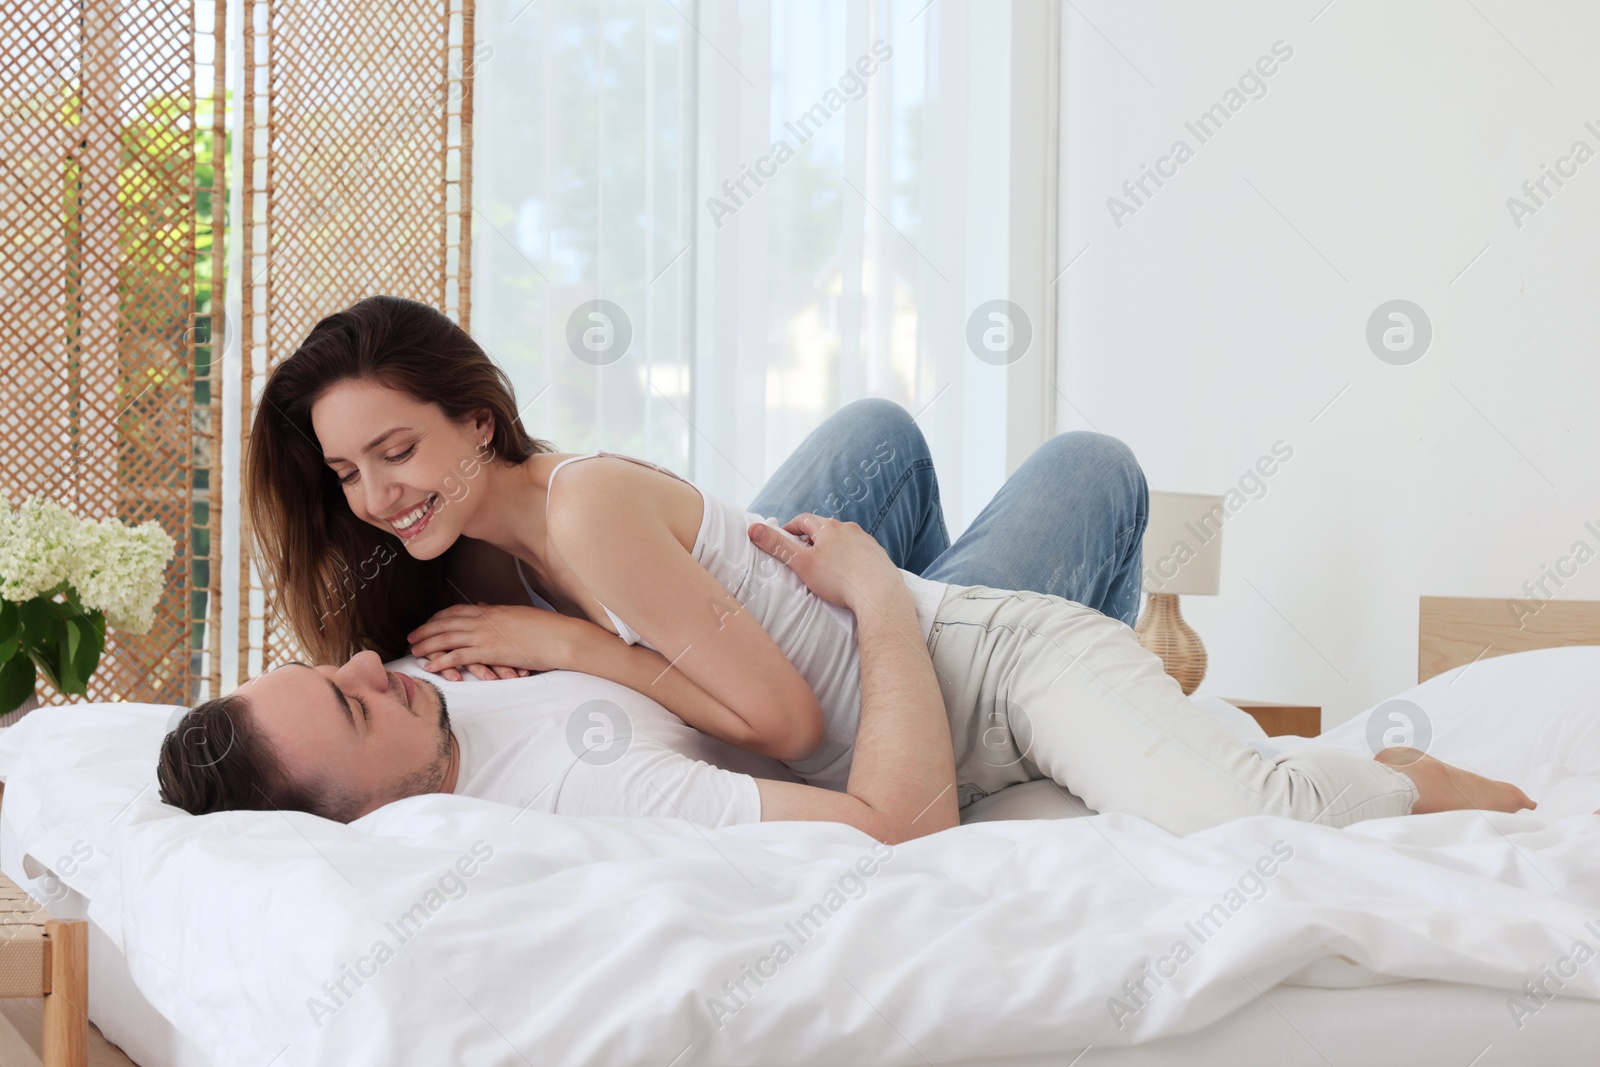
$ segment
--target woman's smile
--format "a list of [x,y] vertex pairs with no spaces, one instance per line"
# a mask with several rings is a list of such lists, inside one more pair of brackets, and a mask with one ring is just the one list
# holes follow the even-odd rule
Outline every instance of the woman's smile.
[[389,517],[384,520],[394,531],[397,535],[406,540],[413,539],[426,529],[433,515],[437,512],[439,497],[437,493],[432,493],[421,504],[397,515]]

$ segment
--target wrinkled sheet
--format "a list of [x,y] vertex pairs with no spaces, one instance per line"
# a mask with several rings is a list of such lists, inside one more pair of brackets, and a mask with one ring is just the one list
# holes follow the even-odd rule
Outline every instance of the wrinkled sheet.
[[[0,737],[0,770],[9,775],[4,812],[29,854],[47,866],[73,846],[95,841],[72,877],[91,899],[90,917],[121,944],[141,992],[216,1064],[784,1064],[1069,1063],[1086,1045],[1123,1046],[1205,1027],[1281,982],[1331,986],[1422,979],[1490,986],[1537,1016],[1523,983],[1560,975],[1562,998],[1600,999],[1600,815],[1600,722],[1570,679],[1542,696],[1520,682],[1514,720],[1486,664],[1470,699],[1438,679],[1408,694],[1428,714],[1434,752],[1525,783],[1542,809],[1513,815],[1465,812],[1367,822],[1340,830],[1271,818],[1242,819],[1182,839],[1127,816],[973,824],[889,848],[842,824],[764,824],[714,832],[672,820],[563,819],[457,796],[412,797],[346,827],[295,813],[230,813],[195,820],[155,802],[150,766],[170,709],[120,707],[121,727],[76,743],[117,755],[45,773],[52,744],[70,736],[55,711],[35,725],[30,743]],[[1319,741],[1355,749],[1367,742],[1355,720]],[[1584,666],[1600,676],[1600,649]]]

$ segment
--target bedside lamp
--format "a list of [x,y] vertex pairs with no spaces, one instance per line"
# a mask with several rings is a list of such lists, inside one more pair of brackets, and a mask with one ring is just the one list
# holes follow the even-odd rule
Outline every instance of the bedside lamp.
[[1167,672],[1179,682],[1185,695],[1192,694],[1205,676],[1208,658],[1198,634],[1181,618],[1178,595],[1217,595],[1219,591],[1222,523],[1225,514],[1222,496],[1150,491],[1150,513],[1143,541],[1143,587],[1149,598],[1135,629],[1140,645],[1160,656]]

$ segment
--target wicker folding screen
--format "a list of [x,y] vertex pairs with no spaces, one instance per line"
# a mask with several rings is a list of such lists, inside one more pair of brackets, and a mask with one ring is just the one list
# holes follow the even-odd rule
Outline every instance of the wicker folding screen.
[[[241,431],[247,439],[253,403],[268,373],[320,318],[370,294],[389,293],[432,303],[467,327],[470,291],[470,191],[473,0],[369,0],[355,5],[320,0],[246,0],[244,35],[245,93],[241,103],[244,218],[239,229],[243,258],[241,329],[244,379]],[[273,610],[274,592],[254,560],[251,534],[244,529],[239,584],[246,598],[239,635],[240,679],[301,656],[286,625]]]
[[[209,551],[220,542],[209,534],[220,515],[210,505],[218,440],[212,433],[218,391],[210,388],[210,294],[196,270],[212,221],[200,217],[194,5],[160,0],[8,0],[0,17],[0,215],[6,246],[0,257],[0,409],[6,421],[5,448],[0,451],[0,490],[15,503],[37,493],[54,499],[87,517],[160,522],[178,545],[149,635],[111,633],[88,698],[184,703],[197,695],[199,643],[207,614],[220,618]],[[219,113],[209,148],[223,146]],[[61,701],[41,679],[41,702]]]

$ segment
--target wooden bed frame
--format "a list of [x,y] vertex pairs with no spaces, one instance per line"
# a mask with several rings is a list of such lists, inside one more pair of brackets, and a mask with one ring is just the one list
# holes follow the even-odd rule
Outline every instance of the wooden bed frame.
[[1600,601],[1538,601],[1479,598],[1421,597],[1419,607],[1418,682],[1425,680],[1460,666],[1496,656],[1544,648],[1600,644]]
[[[0,1067],[138,1067],[114,1046],[109,1044],[88,1019],[88,926],[86,920],[58,920],[7,877],[0,874]],[[5,788],[0,783],[0,802]]]
[[42,1059],[12,1025],[0,1015],[0,1061],[8,1067],[86,1067],[88,1060],[88,937],[86,921],[58,921],[8,878],[0,874],[0,998],[42,998]]

